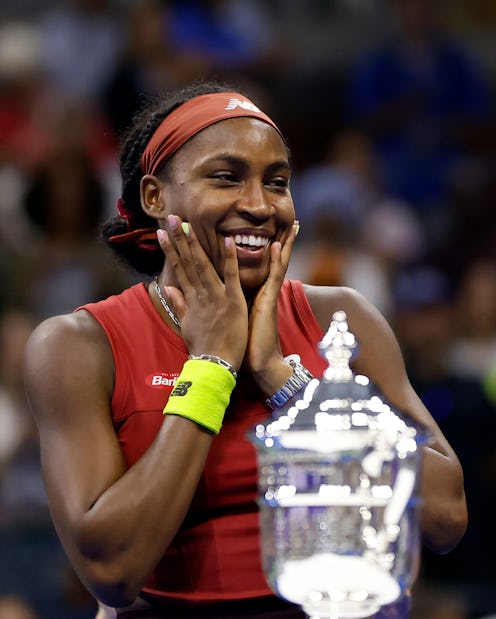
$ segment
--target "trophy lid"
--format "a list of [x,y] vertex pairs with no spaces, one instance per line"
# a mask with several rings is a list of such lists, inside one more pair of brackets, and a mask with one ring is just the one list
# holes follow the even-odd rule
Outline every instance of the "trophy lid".
[[280,410],[278,418],[272,418],[265,424],[259,424],[255,430],[256,439],[268,446],[276,445],[284,449],[300,449],[340,453],[368,448],[381,435],[381,443],[406,453],[416,451],[418,444],[427,442],[431,437],[427,429],[404,413],[392,407],[377,387],[367,376],[353,373],[350,364],[359,347],[354,335],[349,329],[346,313],[338,310],[333,316],[328,330],[319,344],[319,350],[328,363],[321,379],[314,379],[307,385],[301,398]]

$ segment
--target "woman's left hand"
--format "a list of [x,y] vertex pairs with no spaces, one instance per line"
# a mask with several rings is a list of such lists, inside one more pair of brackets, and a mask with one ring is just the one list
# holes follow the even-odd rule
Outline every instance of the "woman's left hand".
[[271,247],[271,258],[269,274],[266,280],[256,294],[250,309],[248,341],[244,362],[245,367],[251,372],[256,383],[265,394],[270,395],[279,389],[292,374],[292,367],[285,362],[280,349],[278,330],[277,310],[278,298],[288,266],[291,253],[298,227],[298,222],[294,222],[284,243],[278,241],[273,243]]

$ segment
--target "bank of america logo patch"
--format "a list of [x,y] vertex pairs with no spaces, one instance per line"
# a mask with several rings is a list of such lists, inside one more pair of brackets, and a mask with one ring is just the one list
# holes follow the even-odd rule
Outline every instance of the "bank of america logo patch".
[[237,98],[230,98],[225,110],[234,110],[237,106],[245,110],[253,111],[254,112],[261,113],[261,110],[251,102],[246,100],[242,100]]
[[174,387],[178,378],[178,374],[175,373],[157,372],[146,376],[145,381],[146,385],[158,389],[169,389]]

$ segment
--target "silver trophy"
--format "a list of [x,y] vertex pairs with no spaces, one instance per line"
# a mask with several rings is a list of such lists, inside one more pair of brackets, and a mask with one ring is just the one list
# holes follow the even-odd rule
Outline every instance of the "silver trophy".
[[427,430],[387,403],[378,389],[366,376],[354,374],[350,367],[351,358],[357,352],[357,342],[348,328],[346,313],[335,312],[329,328],[318,348],[329,363],[321,379],[314,379],[306,387],[301,399],[289,403],[273,417],[258,425],[249,436],[257,451],[262,560],[267,582],[279,596],[299,605],[313,619],[356,619],[373,616],[381,608],[400,599],[416,578],[420,553],[419,522],[421,502],[417,495],[417,484],[422,461],[422,447],[432,438]]

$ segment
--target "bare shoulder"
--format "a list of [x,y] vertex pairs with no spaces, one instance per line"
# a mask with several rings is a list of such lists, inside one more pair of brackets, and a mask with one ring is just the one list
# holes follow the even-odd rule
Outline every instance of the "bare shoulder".
[[347,287],[323,286],[313,286],[304,284],[304,289],[312,309],[319,323],[324,331],[328,328],[332,315],[337,311],[345,311],[349,321],[355,323],[355,327],[359,327],[359,322],[375,319],[382,323],[382,315],[364,296],[354,289]]
[[324,331],[328,329],[333,313],[341,309],[346,313],[349,326],[358,341],[358,353],[354,362],[355,371],[364,373],[378,383],[393,401],[404,403],[405,399],[405,391],[412,393],[407,377],[402,354],[396,338],[388,322],[378,309],[360,293],[353,289],[346,287],[327,287],[305,286],[305,291],[313,311]]
[[44,407],[38,405],[53,397],[56,392],[61,398],[67,393],[77,394],[98,388],[111,394],[113,387],[113,358],[111,348],[105,333],[101,326],[88,312],[82,310],[71,314],[55,316],[45,320],[36,327],[30,336],[26,345],[24,357],[24,377],[28,398],[37,405],[33,407],[35,413]]
[[110,346],[107,338],[101,326],[88,312],[82,310],[75,313],[51,317],[43,321],[34,329],[27,342],[25,355],[27,363],[33,357],[35,358],[42,353],[46,360],[58,355],[63,355],[65,359],[89,352],[98,357],[110,353]]

